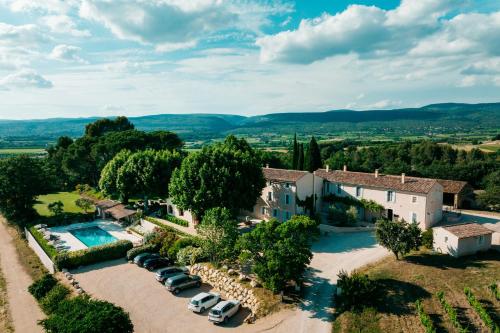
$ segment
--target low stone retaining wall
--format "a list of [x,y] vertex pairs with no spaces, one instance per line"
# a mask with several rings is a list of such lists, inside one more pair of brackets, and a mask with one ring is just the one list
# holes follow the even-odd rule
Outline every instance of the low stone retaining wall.
[[42,248],[38,243],[29,230],[25,228],[25,235],[29,245],[37,255],[40,259],[42,263],[47,269],[53,275],[56,271],[55,265],[51,259]]
[[217,269],[213,268],[206,264],[196,264],[190,267],[190,274],[195,274],[201,277],[203,282],[205,282],[213,286],[220,293],[223,298],[230,299],[235,299],[240,301],[242,306],[250,309],[253,314],[260,317],[266,315],[267,310],[264,309],[264,303],[257,295],[254,289],[250,285],[246,286],[238,281],[238,272],[236,276],[232,276],[227,273]]

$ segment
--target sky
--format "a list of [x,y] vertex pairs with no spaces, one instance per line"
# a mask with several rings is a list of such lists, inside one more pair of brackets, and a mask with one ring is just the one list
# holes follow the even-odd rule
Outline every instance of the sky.
[[0,119],[27,119],[63,117],[114,116],[120,115],[133,116],[168,113],[215,113],[253,115],[281,112],[308,112],[347,108],[357,110],[414,107],[443,102],[500,102],[500,0],[274,0],[37,0],[0,0]]

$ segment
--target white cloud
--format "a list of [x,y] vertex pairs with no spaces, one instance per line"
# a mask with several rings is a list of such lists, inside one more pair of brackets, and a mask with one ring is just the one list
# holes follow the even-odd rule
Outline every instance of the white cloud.
[[43,33],[37,26],[33,24],[17,25],[12,25],[0,22],[0,45],[17,46],[21,46],[26,47],[40,44],[41,43],[49,41],[50,37]]
[[15,88],[52,88],[53,86],[52,82],[46,79],[35,71],[30,69],[25,69],[6,76],[0,79],[0,89],[9,90]]
[[0,3],[4,3],[8,5],[10,9],[14,12],[31,12],[54,13],[65,13],[77,4],[79,0],[1,0]]
[[78,47],[69,45],[62,44],[54,47],[52,51],[49,56],[50,59],[69,62],[76,62],[85,63],[85,61],[78,55],[82,48]]
[[70,16],[64,15],[49,15],[41,18],[41,22],[50,29],[51,32],[56,33],[70,34],[76,37],[87,37],[91,36],[90,30],[82,30],[78,29],[76,24]]

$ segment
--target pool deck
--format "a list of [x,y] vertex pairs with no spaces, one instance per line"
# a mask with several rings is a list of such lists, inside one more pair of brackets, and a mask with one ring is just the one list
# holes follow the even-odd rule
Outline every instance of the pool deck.
[[124,228],[114,221],[106,220],[96,220],[98,221],[80,223],[63,226],[53,227],[48,229],[53,235],[59,236],[60,240],[64,242],[65,245],[69,246],[69,251],[75,251],[89,248],[84,244],[69,231],[97,226],[110,234],[118,240],[130,240],[133,244],[140,242],[142,240],[136,235],[127,233]]

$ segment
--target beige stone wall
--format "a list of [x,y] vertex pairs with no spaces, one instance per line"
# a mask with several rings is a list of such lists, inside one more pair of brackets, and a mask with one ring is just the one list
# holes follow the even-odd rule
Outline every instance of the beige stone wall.
[[181,216],[180,212],[181,212],[179,208],[173,203],[171,198],[169,198],[165,201],[167,202],[167,207],[170,206],[172,206],[172,211],[173,211],[172,215],[176,217],[184,220],[190,223],[191,224],[193,224],[194,221],[193,216],[191,212],[187,210],[183,211],[183,215]]
[[242,306],[250,309],[252,313],[258,316],[262,316],[265,315],[264,307],[264,302],[258,298],[257,294],[250,285],[244,285],[238,281],[238,274],[234,275],[230,275],[226,272],[214,268],[206,264],[196,264],[190,267],[190,273],[200,276],[203,282],[210,284],[216,291],[220,293],[223,298],[228,299],[235,299],[240,301]]

